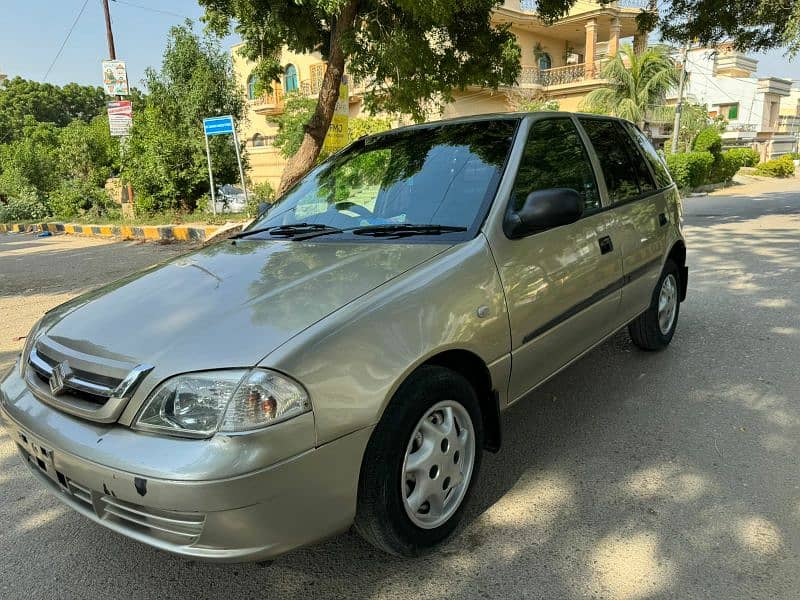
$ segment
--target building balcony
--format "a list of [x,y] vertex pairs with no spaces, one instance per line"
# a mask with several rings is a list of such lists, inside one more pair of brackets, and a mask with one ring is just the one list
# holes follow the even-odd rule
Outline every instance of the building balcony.
[[[603,5],[592,2],[578,2],[570,11],[568,16],[575,16],[579,14],[601,10],[608,8],[615,8],[624,12],[633,11],[637,13],[643,10],[649,10],[653,9],[652,3],[648,0],[619,0]],[[505,0],[501,8],[513,12],[534,15],[538,12],[538,0]]]
[[561,66],[548,69],[540,69],[535,66],[522,65],[517,84],[519,88],[540,89],[546,89],[556,87],[578,87],[603,83],[599,78],[599,74],[602,68],[602,61],[595,61],[593,69],[589,70],[586,63],[581,63]]
[[776,77],[766,77],[758,80],[757,92],[763,94],[773,94],[777,96],[790,96],[792,81],[788,79],[784,79]]
[[[266,92],[254,99],[249,100],[250,108],[257,114],[267,116],[282,114],[285,108],[285,100],[287,93],[276,83],[271,91]],[[296,92],[287,92],[289,93],[296,93],[308,97],[316,97],[319,93],[322,83],[322,78],[312,80],[304,80],[299,83]]]

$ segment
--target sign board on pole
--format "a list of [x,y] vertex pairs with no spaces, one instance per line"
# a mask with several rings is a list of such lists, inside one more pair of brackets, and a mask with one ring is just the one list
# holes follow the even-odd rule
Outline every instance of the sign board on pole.
[[230,114],[226,116],[204,118],[206,119],[203,120],[204,132],[206,136],[230,134],[234,133],[234,127],[233,118]]
[[127,74],[125,62],[120,60],[102,60],[103,82],[105,91],[109,96],[129,95],[129,91]]
[[348,144],[349,140],[348,128],[349,114],[349,89],[347,77],[343,75],[339,96],[331,123],[323,144],[323,149],[328,152],[334,152]]
[[233,140],[239,171],[242,188],[244,192],[245,199],[247,202],[248,195],[240,153],[238,136],[235,129],[233,117],[229,115],[224,116],[203,118],[204,136],[207,156],[210,186],[212,209],[213,213],[216,214],[216,197],[211,155],[208,136],[233,134]]
[[131,101],[115,101],[107,103],[107,109],[110,132],[111,136],[120,137],[127,136],[132,125],[132,105]]

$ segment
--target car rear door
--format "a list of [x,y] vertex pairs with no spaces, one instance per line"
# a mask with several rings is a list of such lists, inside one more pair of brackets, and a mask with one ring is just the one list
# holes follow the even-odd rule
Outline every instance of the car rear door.
[[511,239],[501,231],[489,237],[505,291],[512,334],[512,371],[509,390],[510,401],[517,399],[613,331],[612,324],[620,302],[619,282],[622,276],[621,254],[611,239],[613,216],[604,207],[592,162],[573,117],[566,115],[538,116],[532,123],[510,194],[507,211],[519,209],[529,193],[540,189],[571,188],[579,192],[584,200],[584,216],[577,222],[543,231],[518,239]]
[[670,182],[668,175],[657,180],[647,159],[640,148],[641,141],[634,137],[634,131],[642,135],[635,126],[615,119],[587,116],[580,116],[579,121],[594,148],[603,172],[608,196],[613,206],[611,211],[616,221],[614,234],[622,253],[623,267],[623,288],[618,319],[620,325],[630,321],[646,309],[650,302],[666,251],[669,217],[665,196]]

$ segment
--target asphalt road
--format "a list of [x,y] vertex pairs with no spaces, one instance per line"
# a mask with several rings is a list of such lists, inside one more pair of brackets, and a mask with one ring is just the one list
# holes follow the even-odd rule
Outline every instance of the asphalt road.
[[[0,598],[189,598],[612,598],[800,598],[800,463],[798,457],[800,426],[800,271],[800,179],[738,188],[685,202],[691,272],[689,298],[682,307],[677,333],[668,351],[649,355],[636,350],[622,332],[506,412],[504,450],[486,458],[463,531],[441,551],[422,559],[400,560],[381,555],[352,533],[280,558],[271,565],[211,565],[180,559],[125,539],[65,509],[41,489],[22,466],[6,436],[0,432]],[[30,325],[33,315],[7,308],[22,305],[45,284],[52,284],[58,297],[74,293],[75,275],[50,264],[43,246],[17,247],[22,238],[0,237],[2,336]],[[71,242],[59,237],[60,250],[51,256],[72,258],[82,276],[98,283],[114,257],[126,256],[127,249],[106,245],[89,262],[69,249]],[[143,246],[141,263],[154,262],[175,249]]]

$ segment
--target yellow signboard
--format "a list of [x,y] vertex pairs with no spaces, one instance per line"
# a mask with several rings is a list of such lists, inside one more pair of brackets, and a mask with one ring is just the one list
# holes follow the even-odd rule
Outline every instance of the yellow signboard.
[[327,152],[334,152],[345,146],[349,141],[348,129],[349,111],[349,91],[347,81],[344,76],[340,88],[339,99],[338,99],[332,121],[323,144],[323,149]]

